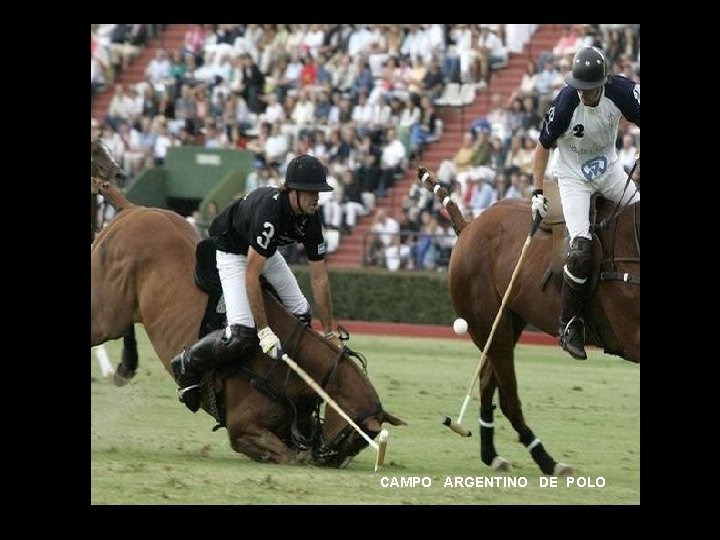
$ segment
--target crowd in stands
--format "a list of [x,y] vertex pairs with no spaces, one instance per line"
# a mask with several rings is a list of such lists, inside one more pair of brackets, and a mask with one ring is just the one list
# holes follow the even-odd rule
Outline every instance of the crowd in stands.
[[[472,120],[455,155],[442,161],[438,168],[437,178],[447,188],[466,219],[474,219],[496,202],[504,198],[530,198],[533,184],[533,156],[544,118],[552,102],[565,84],[564,78],[578,49],[585,46],[596,46],[605,52],[611,73],[639,81],[640,68],[639,25],[580,25],[564,25],[562,36],[551,51],[543,51],[537,58],[529,60],[519,87],[503,102],[500,94],[491,94],[491,106],[487,115]],[[406,227],[407,233],[398,228],[396,219],[388,225],[386,216],[379,217],[373,226],[380,238],[390,240],[383,243],[387,254],[385,263],[389,268],[428,269],[445,269],[447,259],[447,247],[454,244],[454,232],[439,201],[424,188],[413,185],[403,201],[402,212],[410,217],[402,222],[420,223],[420,233],[415,234]],[[621,121],[617,138],[618,156],[626,171],[632,170],[640,143],[639,127]],[[426,251],[423,236],[435,234],[432,248]],[[395,237],[380,234],[396,228],[398,233]],[[380,241],[373,244],[373,256],[380,248]],[[417,253],[431,253],[424,258]]]
[[[443,129],[434,105],[448,82],[473,83],[480,92],[488,87],[490,73],[506,64],[509,53],[519,53],[538,25],[412,24],[333,25],[329,24],[195,24],[188,30],[180,50],[157,49],[144,71],[145,80],[135,85],[115,84],[116,73],[129,67],[140,48],[165,25],[91,25],[91,92],[114,87],[114,93],[105,118],[91,118],[92,136],[102,138],[129,175],[129,183],[144,169],[163,165],[168,147],[180,146],[250,149],[255,155],[255,169],[246,179],[246,189],[281,184],[288,161],[302,152],[316,155],[328,168],[328,181],[336,190],[322,194],[321,209],[326,229],[350,233],[361,216],[367,216],[414,160]],[[448,185],[467,217],[478,215],[495,201],[508,196],[528,197],[532,180],[531,155],[546,108],[565,83],[562,78],[577,47],[590,43],[606,49],[614,72],[639,77],[639,25],[569,25],[555,48],[528,63],[528,71],[507,104],[494,94],[489,115],[473,121],[461,148],[440,165],[437,178]],[[367,241],[366,264],[382,264],[392,269],[444,269],[455,238],[449,222],[431,194],[414,186],[403,202],[402,223],[378,209],[372,227],[378,233]],[[628,139],[627,157],[639,141],[639,132],[627,131]],[[196,221],[207,222],[207,216],[195,216]]]

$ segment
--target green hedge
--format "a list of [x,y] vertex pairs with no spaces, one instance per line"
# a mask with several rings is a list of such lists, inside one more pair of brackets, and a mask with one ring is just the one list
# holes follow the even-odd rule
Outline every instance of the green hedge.
[[[457,316],[450,302],[447,274],[426,272],[392,272],[375,268],[366,269],[337,269],[329,270],[333,302],[333,314],[336,319],[390,322],[399,322],[448,325],[452,323]],[[293,270],[301,288],[313,307],[315,315],[314,302],[310,285],[309,266],[294,266]]]

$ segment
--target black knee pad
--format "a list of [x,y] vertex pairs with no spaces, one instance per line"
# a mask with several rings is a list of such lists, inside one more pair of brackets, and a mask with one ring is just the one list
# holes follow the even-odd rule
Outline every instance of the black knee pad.
[[214,355],[222,362],[243,359],[259,349],[259,342],[255,329],[247,326],[236,324],[230,326],[230,338],[224,336],[220,339],[215,341],[214,348]]
[[582,280],[587,278],[590,273],[592,261],[592,241],[586,238],[578,236],[572,240],[566,261],[567,270],[576,278]]

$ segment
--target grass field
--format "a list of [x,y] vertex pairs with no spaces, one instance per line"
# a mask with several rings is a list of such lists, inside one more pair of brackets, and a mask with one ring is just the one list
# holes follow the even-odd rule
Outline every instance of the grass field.
[[[137,326],[141,368],[130,385],[118,389],[105,379],[91,385],[91,503],[101,504],[640,504],[640,377],[639,366],[590,350],[587,362],[574,361],[556,347],[518,346],[516,370],[526,420],[554,459],[574,465],[577,479],[588,478],[595,487],[567,486],[564,478],[558,478],[558,487],[539,487],[543,477],[506,419],[496,410],[496,448],[515,467],[511,473],[495,474],[480,461],[477,422],[478,401],[475,395],[463,424],[473,430],[473,438],[463,439],[440,424],[446,414],[456,418],[480,353],[469,341],[352,335],[350,344],[368,357],[368,372],[382,399],[385,408],[408,422],[408,426],[387,426],[390,432],[384,469],[373,474],[374,450],[366,449],[344,470],[328,470],[310,466],[258,464],[230,449],[225,429],[211,432],[215,420],[201,411],[194,415],[177,401],[175,384],[159,362],[141,326]],[[445,487],[446,478],[507,476],[527,479],[527,487]],[[425,478],[426,487],[384,487],[380,485],[409,477]],[[121,340],[105,344],[115,366],[120,356]],[[91,371],[99,379],[98,365],[91,352]]]

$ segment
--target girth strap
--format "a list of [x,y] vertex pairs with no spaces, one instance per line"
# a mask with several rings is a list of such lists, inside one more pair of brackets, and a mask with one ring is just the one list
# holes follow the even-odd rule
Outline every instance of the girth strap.
[[600,281],[620,281],[628,283],[640,285],[640,278],[628,273],[616,272],[601,272],[600,277]]

